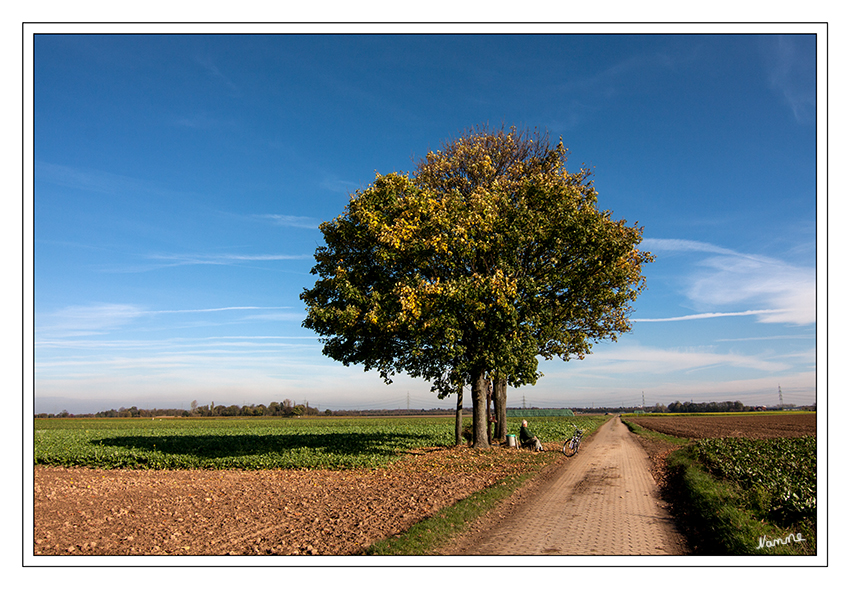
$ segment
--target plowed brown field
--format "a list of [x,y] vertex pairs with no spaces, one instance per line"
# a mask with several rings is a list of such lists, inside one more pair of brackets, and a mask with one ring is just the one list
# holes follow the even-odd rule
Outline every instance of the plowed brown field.
[[[274,470],[270,471],[212,470],[106,470],[36,466],[34,470],[34,555],[348,555],[361,553],[370,544],[400,532],[449,505],[508,476],[532,470],[532,452],[496,447],[487,452],[463,448],[426,449],[386,468],[339,471]],[[551,443],[549,450],[556,453],[560,449]]]
[[790,412],[781,414],[760,414],[701,416],[675,415],[659,417],[651,417],[627,418],[627,420],[647,429],[678,437],[691,439],[733,437],[756,439],[783,437],[799,437],[816,434],[817,425],[816,413],[804,413]]

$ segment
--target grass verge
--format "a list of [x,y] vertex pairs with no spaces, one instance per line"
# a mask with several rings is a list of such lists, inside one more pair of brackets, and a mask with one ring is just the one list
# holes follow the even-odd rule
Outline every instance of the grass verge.
[[365,554],[370,555],[424,555],[433,554],[439,547],[444,545],[449,539],[466,531],[472,523],[495,507],[500,502],[509,497],[526,481],[536,473],[532,472],[511,476],[456,503],[441,510],[433,516],[414,525],[402,534],[378,542],[366,549]]
[[636,424],[621,416],[621,420],[628,428],[631,432],[649,439],[659,440],[680,446],[684,446],[692,442],[690,440],[685,438],[681,438],[658,432],[644,428]]

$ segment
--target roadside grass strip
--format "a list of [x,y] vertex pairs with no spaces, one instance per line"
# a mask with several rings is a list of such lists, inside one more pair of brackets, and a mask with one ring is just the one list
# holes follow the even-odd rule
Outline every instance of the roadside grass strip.
[[514,475],[506,478],[491,486],[473,494],[453,505],[444,508],[432,517],[416,523],[406,531],[396,536],[379,541],[365,550],[366,555],[433,555],[437,549],[445,545],[450,539],[467,531],[470,525],[493,508],[503,500],[508,498],[543,466],[542,461],[539,467],[533,472]]
[[621,421],[626,425],[631,432],[644,437],[652,439],[656,439],[677,445],[682,446],[689,444],[691,440],[686,438],[682,438],[647,429],[636,424],[621,416]]

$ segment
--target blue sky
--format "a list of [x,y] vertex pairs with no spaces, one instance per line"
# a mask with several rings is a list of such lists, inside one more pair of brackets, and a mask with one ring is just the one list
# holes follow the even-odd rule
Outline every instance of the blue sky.
[[189,408],[190,403],[256,404],[289,399],[325,408],[402,408],[453,406],[454,400],[439,401],[425,382],[400,377],[391,387],[359,367],[344,367],[323,356],[316,335],[299,326],[305,315],[299,294],[314,283],[312,254],[323,241],[317,224],[340,215],[352,192],[371,183],[376,172],[410,171],[417,160],[466,128],[483,123],[545,129],[570,149],[570,169],[592,166],[601,208],[645,227],[643,246],[658,257],[646,270],[647,288],[635,305],[633,330],[614,343],[599,343],[584,361],[541,362],[538,385],[509,391],[509,405],[578,406],[725,400],[773,405],[780,385],[786,402],[809,405],[816,397],[816,39],[814,35],[323,35],[38,35],[34,47],[34,195],[35,410],[95,411],[122,406]]

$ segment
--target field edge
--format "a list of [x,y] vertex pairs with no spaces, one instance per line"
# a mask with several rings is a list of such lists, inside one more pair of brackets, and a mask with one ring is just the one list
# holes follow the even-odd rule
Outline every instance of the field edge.
[[[807,529],[783,528],[759,519],[750,511],[740,507],[740,491],[734,483],[721,480],[714,476],[696,459],[693,439],[681,438],[649,429],[628,420],[631,416],[621,416],[622,421],[641,442],[654,465],[653,473],[660,488],[662,497],[670,504],[678,525],[690,544],[694,555],[777,555],[810,556],[816,554],[816,545],[809,541],[816,536]],[[773,543],[777,540],[784,540],[771,547],[764,545],[767,540]],[[807,542],[796,542],[802,536]]]

